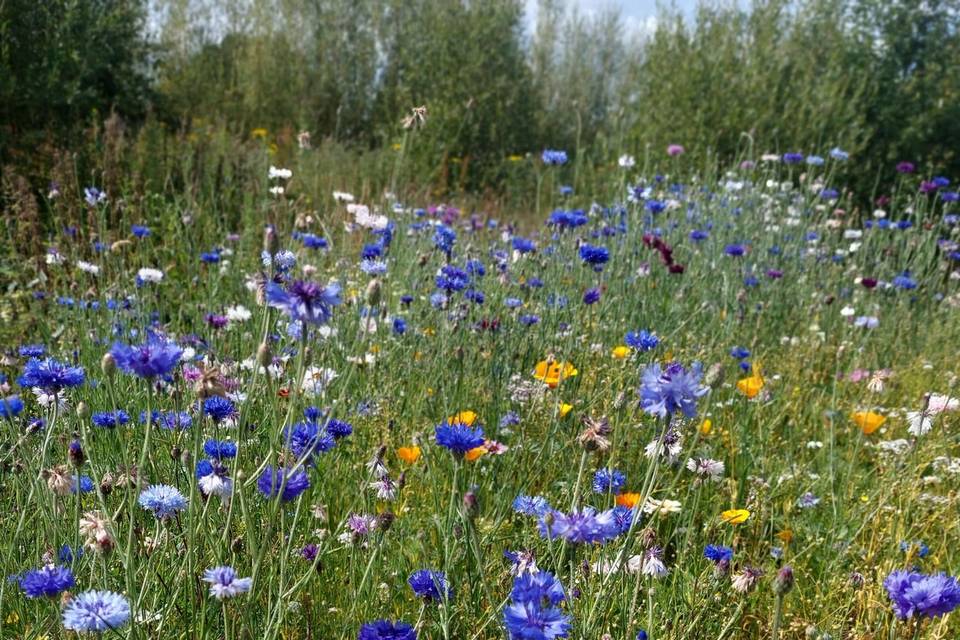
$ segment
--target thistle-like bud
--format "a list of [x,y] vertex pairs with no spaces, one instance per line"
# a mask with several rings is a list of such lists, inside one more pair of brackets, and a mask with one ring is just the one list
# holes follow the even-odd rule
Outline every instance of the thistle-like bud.
[[372,307],[375,307],[379,305],[381,298],[381,283],[379,279],[375,278],[368,283],[365,294],[367,304]]
[[785,564],[778,572],[773,582],[773,591],[778,596],[782,596],[789,592],[794,587],[794,574],[791,566]]
[[852,589],[860,590],[864,585],[865,580],[863,575],[858,572],[853,572],[849,575],[848,582]]
[[273,356],[270,347],[267,342],[262,342],[258,347],[256,355],[257,362],[260,366],[265,367],[269,366],[272,362]]
[[89,405],[82,401],[77,404],[76,410],[76,414],[78,418],[83,419],[89,417],[90,413]]
[[104,375],[108,377],[112,377],[116,370],[116,362],[112,354],[108,352],[101,358],[101,369]]
[[393,523],[395,519],[395,515],[390,511],[384,511],[377,516],[377,520],[376,527],[382,531],[386,532],[390,528]]
[[76,468],[80,468],[85,463],[86,459],[84,451],[81,442],[78,440],[72,440],[68,447],[68,458],[71,464]]

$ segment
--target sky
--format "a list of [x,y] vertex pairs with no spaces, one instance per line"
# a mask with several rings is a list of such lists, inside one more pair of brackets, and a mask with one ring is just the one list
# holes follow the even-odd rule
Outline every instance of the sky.
[[[577,7],[582,14],[598,13],[610,7],[619,9],[626,31],[652,32],[656,25],[656,17],[658,0],[567,0],[568,7]],[[664,4],[675,7],[688,15],[692,15],[698,0],[664,0]],[[535,22],[537,0],[526,0],[528,19],[532,26]]]

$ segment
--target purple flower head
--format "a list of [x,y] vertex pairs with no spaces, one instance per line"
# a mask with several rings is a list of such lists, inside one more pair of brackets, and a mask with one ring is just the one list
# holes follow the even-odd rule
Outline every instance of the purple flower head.
[[504,622],[510,634],[511,640],[554,640],[558,638],[567,638],[571,629],[570,617],[555,607],[542,607],[534,603],[517,602],[508,606],[504,611]]
[[412,626],[404,622],[398,621],[394,622],[387,620],[378,620],[373,622],[365,624],[360,629],[357,640],[417,640],[417,634]]
[[183,352],[175,343],[165,341],[153,335],[145,344],[133,346],[115,343],[109,352],[122,371],[144,378],[151,378],[168,375],[177,365]]
[[935,617],[947,614],[960,605],[960,585],[955,578],[942,573],[934,575],[927,575],[918,572],[897,570],[889,574],[883,583],[892,602],[895,614],[902,619],[910,618],[915,614]]
[[556,166],[563,165],[568,161],[568,157],[566,151],[558,150],[545,149],[542,153],[541,157],[542,161],[545,165]]
[[525,573],[516,577],[509,597],[516,603],[527,603],[557,605],[566,598],[562,583],[551,573],[544,571],[534,573]]
[[572,543],[578,544],[587,543],[604,543],[616,537],[620,533],[611,509],[599,513],[591,507],[584,507],[580,510],[575,509],[568,514],[564,514],[558,511],[554,511],[544,515],[541,519],[539,525],[541,535],[548,538],[561,537]]
[[85,373],[82,367],[69,366],[52,358],[41,360],[37,358],[31,358],[25,365],[23,373],[17,381],[23,387],[38,387],[49,392],[57,392],[69,387],[74,387],[82,385],[85,379]]
[[444,572],[425,569],[414,572],[408,579],[408,584],[414,592],[416,596],[425,600],[438,602],[452,599],[453,591],[446,578]]
[[596,246],[585,243],[579,247],[579,256],[584,263],[593,267],[595,271],[600,271],[605,263],[609,261],[609,251],[606,247],[600,246]]
[[703,555],[707,559],[716,564],[724,561],[728,562],[731,561],[734,553],[732,548],[720,545],[714,545],[710,544],[705,547]]
[[435,436],[437,444],[449,449],[456,455],[461,456],[470,450],[483,445],[485,441],[482,427],[472,428],[466,424],[458,423],[451,424],[445,421],[435,427]]
[[74,575],[70,569],[49,564],[40,569],[27,571],[19,580],[19,585],[21,589],[28,598],[53,597],[73,587],[75,583]]
[[700,363],[694,363],[689,370],[675,362],[662,369],[658,362],[650,365],[644,371],[639,392],[642,407],[647,413],[663,418],[671,416],[679,411],[689,418],[696,416],[697,399],[707,393],[708,388],[700,384],[702,376]]
[[130,616],[130,606],[128,600],[122,595],[108,591],[86,591],[72,598],[63,611],[62,618],[63,625],[66,629],[84,633],[99,633],[104,631],[117,629],[126,624]]
[[620,494],[626,483],[626,476],[618,470],[610,470],[606,468],[596,470],[593,481],[593,488],[595,493],[603,494],[607,493]]
[[233,568],[228,566],[219,566],[205,570],[202,580],[210,584],[210,595],[220,600],[233,597],[249,591],[252,585],[252,578],[239,578]]
[[323,287],[316,282],[294,281],[286,291],[276,283],[267,284],[266,297],[269,305],[284,311],[291,320],[316,325],[322,325],[328,322],[332,314],[332,308],[340,304],[340,285],[335,283]]
[[903,174],[909,174],[915,172],[916,168],[913,162],[906,161],[900,161],[896,166],[896,172]]
[[653,333],[644,330],[640,330],[635,332],[628,332],[625,337],[625,344],[634,349],[642,352],[649,351],[656,348],[660,344],[660,339]]
[[309,478],[305,470],[301,469],[294,471],[278,468],[268,465],[258,479],[257,484],[258,489],[265,498],[272,499],[278,496],[284,502],[289,502],[295,499],[310,487]]

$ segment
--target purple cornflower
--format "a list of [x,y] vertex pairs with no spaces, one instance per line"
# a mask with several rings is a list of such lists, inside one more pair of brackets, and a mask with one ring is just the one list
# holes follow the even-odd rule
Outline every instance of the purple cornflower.
[[663,418],[669,417],[679,411],[689,418],[696,416],[697,399],[707,393],[708,388],[700,384],[702,373],[700,365],[696,363],[688,370],[678,363],[674,362],[662,369],[659,363],[653,363],[646,368],[642,376],[642,383],[639,392],[642,407],[647,413]]
[[356,640],[417,640],[417,634],[414,628],[410,625],[401,621],[379,620],[362,625]]
[[73,587],[75,583],[74,575],[69,568],[49,564],[39,569],[27,571],[19,580],[19,586],[26,596],[30,598],[53,597]]
[[628,332],[625,337],[625,344],[635,350],[645,352],[656,348],[660,344],[660,339],[654,334],[645,330],[634,331]]
[[620,494],[626,483],[626,476],[618,470],[610,470],[606,468],[596,470],[593,481],[593,489],[595,493],[603,494],[607,493]]
[[258,479],[257,484],[258,489],[265,498],[270,499],[276,498],[278,495],[283,502],[288,502],[295,499],[310,487],[310,480],[305,470],[301,469],[293,471],[268,465]]
[[414,572],[408,579],[408,584],[414,592],[416,596],[427,601],[446,601],[452,599],[453,591],[446,578],[444,572],[425,569]]
[[316,282],[294,281],[286,291],[276,283],[267,284],[266,297],[268,304],[285,312],[291,320],[316,325],[322,325],[328,322],[332,314],[332,308],[340,304],[340,284],[333,283],[323,287]]
[[960,585],[955,578],[942,573],[934,575],[928,575],[917,572],[897,570],[889,574],[883,583],[892,602],[895,614],[905,620],[916,614],[933,618],[948,613],[960,605]]
[[583,300],[584,304],[590,305],[594,304],[599,301],[601,297],[601,293],[600,289],[596,288],[590,288],[585,292],[583,296]]
[[202,580],[210,584],[210,595],[220,600],[227,598],[231,598],[249,591],[252,585],[252,578],[239,578],[233,568],[228,566],[221,566],[205,570]]
[[579,247],[579,256],[584,263],[589,265],[599,272],[605,263],[609,261],[609,251],[606,247],[600,246],[596,246],[585,243]]
[[41,360],[37,358],[31,358],[24,367],[23,373],[17,381],[23,387],[38,387],[46,391],[56,393],[67,387],[74,387],[82,385],[85,379],[84,368],[71,366],[60,362],[52,358]]
[[568,514],[564,514],[558,511],[553,511],[541,517],[539,526],[541,535],[548,538],[561,537],[574,544],[589,543],[604,543],[616,537],[619,533],[612,510],[598,512],[591,507],[584,507],[580,510],[573,510]]
[[178,363],[183,352],[175,343],[165,341],[152,336],[150,340],[141,345],[131,346],[120,343],[115,343],[109,353],[114,359],[118,367],[124,372],[146,378],[152,378],[169,374]]

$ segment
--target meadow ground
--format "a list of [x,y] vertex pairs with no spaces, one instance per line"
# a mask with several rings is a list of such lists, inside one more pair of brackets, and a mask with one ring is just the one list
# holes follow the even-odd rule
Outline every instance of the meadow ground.
[[0,638],[65,638],[84,631],[110,638],[444,639],[958,638],[957,539],[957,369],[960,206],[949,182],[904,169],[872,208],[857,207],[835,178],[848,160],[841,151],[759,158],[699,181],[674,148],[643,169],[628,158],[586,187],[558,151],[531,158],[530,208],[498,215],[379,193],[354,197],[349,183],[307,201],[309,152],[263,171],[256,183],[233,186],[232,212],[189,206],[191,192],[176,185],[140,197],[55,185],[44,202],[54,219],[68,207],[82,212],[73,222],[11,249],[4,270],[0,485]]

